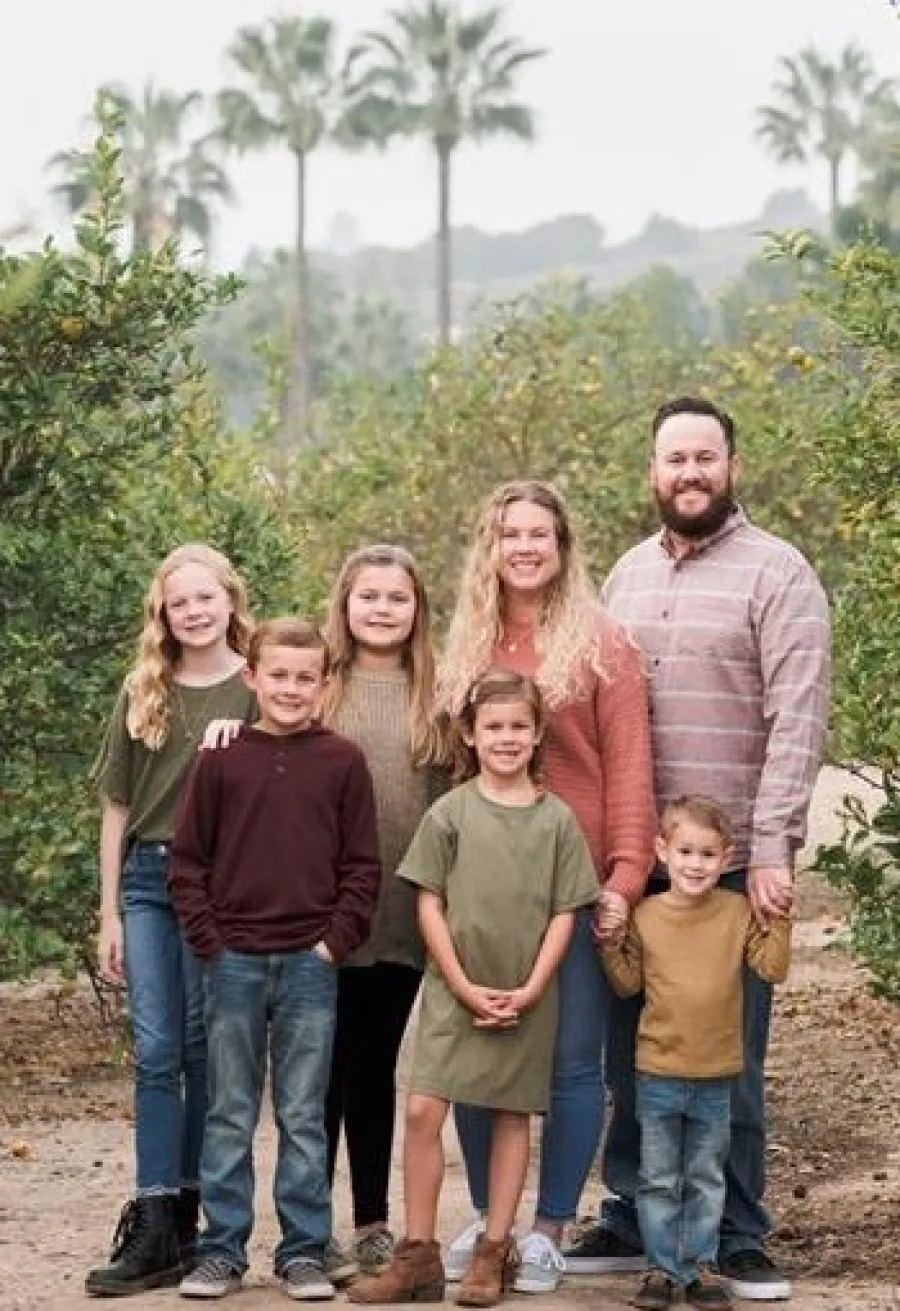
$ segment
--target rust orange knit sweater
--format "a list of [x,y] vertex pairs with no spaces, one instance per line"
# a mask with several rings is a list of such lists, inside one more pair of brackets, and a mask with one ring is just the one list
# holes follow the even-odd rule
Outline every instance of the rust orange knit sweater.
[[[544,745],[544,780],[547,788],[571,806],[588,841],[600,882],[626,898],[633,906],[642,898],[652,863],[656,818],[653,791],[647,685],[638,654],[619,626],[606,619],[603,629],[605,679],[591,673],[584,697],[550,711]],[[514,641],[496,646],[493,665],[533,677],[539,664],[532,636],[517,629]]]

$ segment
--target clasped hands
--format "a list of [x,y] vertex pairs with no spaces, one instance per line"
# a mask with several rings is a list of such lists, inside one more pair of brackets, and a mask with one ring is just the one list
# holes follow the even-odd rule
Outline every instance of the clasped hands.
[[467,982],[458,999],[472,1013],[474,1027],[484,1029],[504,1029],[516,1027],[523,1012],[533,1006],[538,999],[528,985],[514,989],[499,989]]

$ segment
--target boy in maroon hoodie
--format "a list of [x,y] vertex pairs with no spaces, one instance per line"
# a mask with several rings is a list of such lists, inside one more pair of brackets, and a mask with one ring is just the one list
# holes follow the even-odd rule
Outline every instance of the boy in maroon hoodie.
[[186,938],[205,967],[209,1100],[201,1164],[201,1194],[207,1225],[199,1245],[199,1263],[179,1286],[183,1297],[219,1298],[236,1289],[247,1267],[246,1246],[253,1225],[253,1143],[269,1053],[273,1104],[280,1142],[274,1190],[282,1237],[274,1255],[275,1273],[295,1300],[320,1300],[334,1295],[323,1269],[324,1247],[332,1231],[324,1109],[334,1027],[338,964],[366,939],[376,903],[380,874],[372,781],[360,749],[314,719],[329,668],[325,642],[316,628],[300,619],[279,619],[260,624],[251,641],[245,678],[257,697],[258,717],[227,750],[200,753],[182,793],[171,852],[169,889]]

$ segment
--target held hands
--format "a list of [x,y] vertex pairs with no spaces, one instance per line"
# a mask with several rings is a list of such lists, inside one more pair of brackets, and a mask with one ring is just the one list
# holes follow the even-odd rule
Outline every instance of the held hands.
[[772,920],[789,914],[793,904],[793,885],[791,871],[786,867],[758,867],[750,869],[747,879],[747,891],[754,917],[762,929],[766,930]]
[[104,913],[101,922],[98,949],[98,961],[102,977],[112,984],[121,985],[125,980],[124,965],[124,949],[121,916],[115,912]]
[[626,929],[630,913],[629,903],[620,893],[601,888],[600,896],[595,913],[593,927],[594,938],[600,944],[616,942]]
[[242,721],[233,719],[212,719],[207,726],[200,746],[200,750],[212,750],[228,747],[236,737],[242,725]]

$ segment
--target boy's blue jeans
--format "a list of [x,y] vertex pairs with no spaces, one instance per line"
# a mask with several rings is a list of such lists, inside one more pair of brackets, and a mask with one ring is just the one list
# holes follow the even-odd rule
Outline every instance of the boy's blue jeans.
[[207,1226],[200,1240],[202,1254],[222,1257],[240,1274],[247,1268],[246,1246],[252,1229],[254,1192],[253,1139],[258,1119],[269,1053],[273,1109],[278,1132],[278,1151],[273,1194],[282,1235],[273,1260],[277,1274],[301,1256],[321,1260],[331,1232],[331,1198],[328,1182],[324,1105],[330,1067],[336,1012],[337,970],[311,951],[253,955],[224,950],[204,968],[209,1082],[209,1104],[201,1163],[201,1195]]
[[[726,1166],[726,1199],[720,1227],[718,1261],[740,1250],[761,1250],[772,1225],[763,1201],[765,1189],[765,1094],[764,1065],[767,1052],[773,988],[752,970],[744,969],[743,1071],[735,1086],[732,1101],[730,1150]],[[606,1057],[607,1082],[613,1094],[613,1106],[603,1157],[603,1182],[610,1195],[603,1199],[599,1225],[626,1241],[640,1245],[635,1202],[641,1135],[635,1112],[635,1039],[643,998],[613,998],[611,1002]],[[746,870],[726,873],[719,886],[745,891]],[[663,892],[668,885],[655,872],[647,893]]]
[[184,940],[166,889],[167,844],[135,843],[127,855],[122,876],[121,905],[128,1004],[134,1044],[136,1181],[138,1194],[176,1194],[182,1185],[197,1186],[206,1106],[206,1048],[201,967]]
[[691,1080],[638,1074],[635,1100],[641,1131],[641,1159],[636,1198],[638,1219],[649,1266],[667,1273],[677,1284],[685,1286],[697,1279],[702,1265],[716,1264],[720,1224],[726,1193],[724,1167],[729,1147],[731,1099],[734,1079]]

